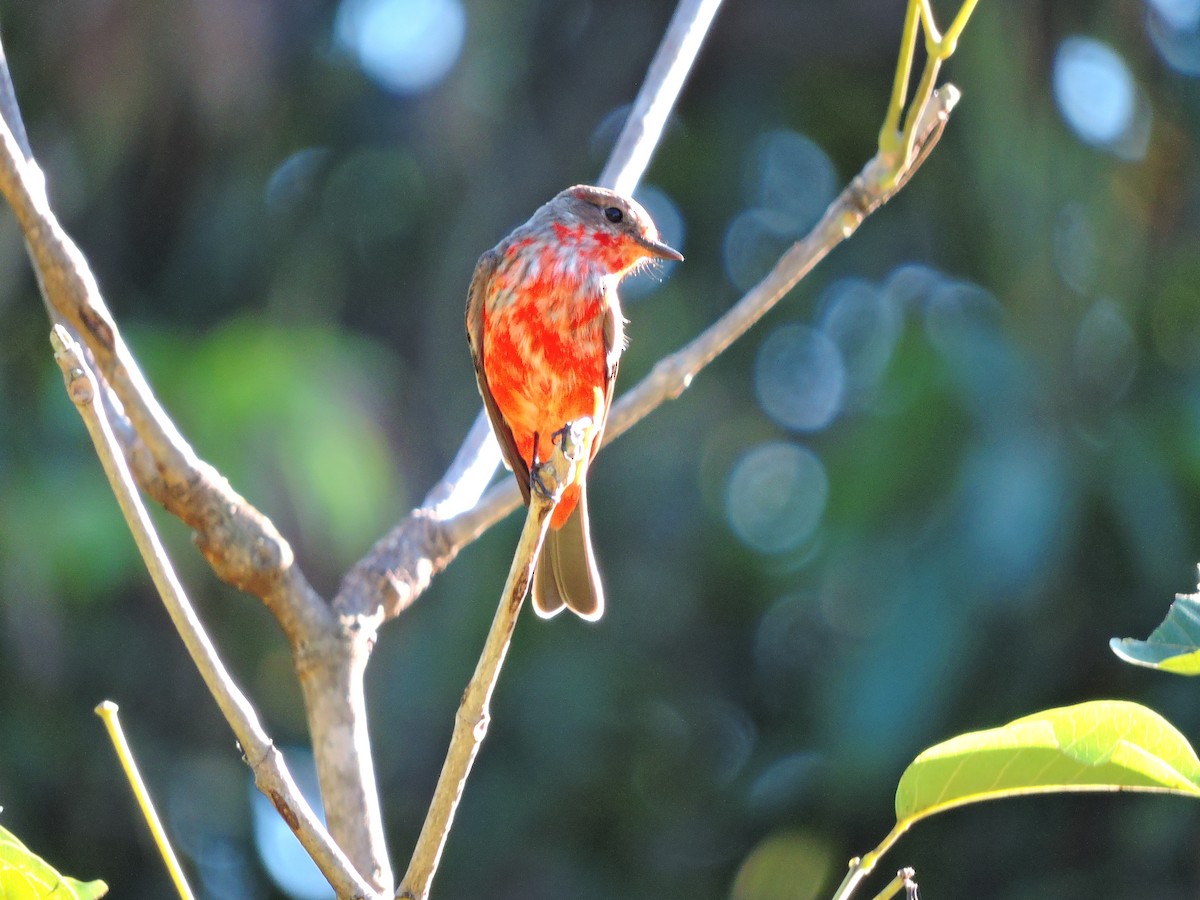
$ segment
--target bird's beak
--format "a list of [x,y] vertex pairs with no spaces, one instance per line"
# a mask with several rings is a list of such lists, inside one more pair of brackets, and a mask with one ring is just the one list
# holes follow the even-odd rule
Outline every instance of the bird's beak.
[[635,239],[640,246],[647,251],[648,254],[654,257],[678,261],[683,261],[684,257],[680,252],[658,240],[641,235],[635,238]]

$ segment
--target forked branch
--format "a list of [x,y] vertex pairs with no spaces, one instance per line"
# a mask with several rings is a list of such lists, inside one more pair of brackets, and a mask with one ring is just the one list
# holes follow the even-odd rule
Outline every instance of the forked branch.
[[257,786],[266,794],[341,897],[369,898],[376,896],[323,827],[295,783],[282,756],[262,726],[251,704],[233,681],[189,601],[160,542],[134,484],[122,452],[101,407],[98,382],[84,360],[81,349],[62,326],[55,326],[52,336],[56,360],[63,373],[68,394],[79,411],[144,562],[168,612],[204,682],[229,723],[254,774]]

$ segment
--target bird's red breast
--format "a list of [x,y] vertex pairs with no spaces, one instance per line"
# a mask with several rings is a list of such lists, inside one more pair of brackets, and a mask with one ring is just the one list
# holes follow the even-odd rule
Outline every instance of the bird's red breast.
[[627,274],[652,259],[683,260],[680,253],[661,241],[655,226],[639,203],[603,188],[579,185],[560,192],[478,261],[469,288],[464,322],[481,396],[498,443],[526,503],[530,502],[533,469],[552,455],[555,441],[566,425],[580,426],[585,416],[593,424],[583,432],[585,454],[552,514],[551,528],[534,569],[531,591],[535,611],[545,619],[568,607],[586,621],[596,621],[604,612],[604,594],[591,543],[585,482],[587,466],[601,444],[625,337],[616,287]]
[[[567,423],[589,416],[595,422],[603,421],[610,369],[602,322],[607,303],[615,303],[615,292],[608,290],[593,264],[604,261],[583,259],[590,245],[581,232],[562,235],[556,233],[546,239],[524,238],[504,247],[484,299],[483,334],[483,370],[494,401],[512,432],[520,457],[532,468],[536,451],[537,460],[547,460],[553,451],[553,435]],[[585,477],[586,463],[577,468],[576,484],[569,487],[556,509],[550,525],[556,528],[566,521],[578,501],[578,484]],[[568,231],[556,223],[556,230]]]

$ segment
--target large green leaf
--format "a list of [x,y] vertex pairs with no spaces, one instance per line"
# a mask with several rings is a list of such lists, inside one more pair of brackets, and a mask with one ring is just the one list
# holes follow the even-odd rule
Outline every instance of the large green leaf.
[[896,797],[897,821],[908,824],[945,809],[985,800],[1045,792],[1125,790],[1162,791],[1200,797],[1200,761],[1186,739],[1160,715],[1137,704],[1120,701],[1095,701],[1026,716],[1001,727],[962,735],[924,751],[907,769],[900,780]]
[[55,900],[95,900],[106,895],[108,888],[103,881],[82,882],[61,875],[4,828],[0,826],[0,900],[41,900],[46,897]]
[[1178,594],[1165,619],[1145,641],[1131,638],[1113,638],[1110,642],[1111,649],[1122,659],[1133,664],[1185,675],[1200,675],[1200,594]]

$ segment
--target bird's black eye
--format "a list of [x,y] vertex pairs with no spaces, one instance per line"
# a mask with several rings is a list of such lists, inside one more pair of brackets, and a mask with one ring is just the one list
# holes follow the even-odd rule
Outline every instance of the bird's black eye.
[[615,224],[621,222],[623,218],[623,214],[622,210],[614,206],[610,206],[603,211],[608,221]]

